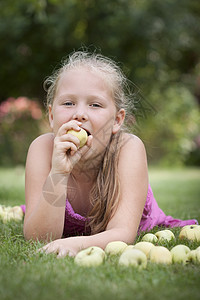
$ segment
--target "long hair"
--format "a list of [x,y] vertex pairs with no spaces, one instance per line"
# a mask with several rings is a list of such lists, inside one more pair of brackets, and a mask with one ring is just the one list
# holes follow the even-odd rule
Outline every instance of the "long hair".
[[119,201],[120,189],[120,185],[118,173],[118,161],[121,145],[121,141],[122,131],[120,131],[116,134],[111,136],[110,142],[106,149],[98,174],[96,181],[90,193],[90,201],[92,205],[92,208],[88,216],[88,225],[90,228],[92,234],[98,233],[104,231],[109,221],[113,215],[118,205]]
[[[120,185],[118,173],[118,162],[122,139],[123,128],[117,133],[112,135],[109,144],[106,149],[99,170],[95,183],[90,193],[90,199],[92,206],[92,208],[88,215],[88,224],[91,229],[92,234],[105,230],[108,223],[115,211],[119,202],[120,190]],[[76,51],[65,60],[64,59],[62,66],[51,76],[45,81],[44,86],[47,93],[47,105],[53,104],[57,89],[58,82],[63,72],[76,68],[83,67],[87,68],[93,72],[98,72],[111,90],[113,99],[115,103],[116,109],[118,111],[122,108],[127,111],[127,104],[131,103],[133,107],[133,95],[129,87],[129,82],[119,66],[112,60],[97,53],[90,53],[86,51]]]

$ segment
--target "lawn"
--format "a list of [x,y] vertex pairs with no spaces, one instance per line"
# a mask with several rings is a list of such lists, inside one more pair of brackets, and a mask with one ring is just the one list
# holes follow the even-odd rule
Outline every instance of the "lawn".
[[[175,264],[169,266],[161,265],[148,264],[146,269],[140,271],[132,267],[126,268],[117,265],[118,257],[108,258],[102,266],[95,268],[87,268],[79,267],[74,264],[73,258],[56,259],[54,255],[37,254],[35,250],[42,245],[34,242],[26,242],[23,237],[22,222],[17,223],[13,221],[7,224],[3,224],[0,220],[0,300],[19,299],[21,300],[26,299],[57,299],[61,300],[68,299],[78,300],[99,299],[134,299],[138,300],[143,299],[153,300],[158,299],[199,299],[200,291],[200,265],[189,264],[184,266],[183,265]],[[197,169],[164,170],[150,169],[150,181],[156,198],[160,206],[166,213],[178,218],[194,218],[200,220],[200,205],[199,201],[200,189],[200,171]],[[9,205],[18,205],[24,203],[24,169],[19,167],[14,169],[0,169],[0,204]],[[178,236],[180,228],[172,229],[177,239],[164,245],[170,249],[176,244],[180,243]],[[194,250],[200,243],[183,242]],[[137,242],[141,239],[142,235],[138,237]]]

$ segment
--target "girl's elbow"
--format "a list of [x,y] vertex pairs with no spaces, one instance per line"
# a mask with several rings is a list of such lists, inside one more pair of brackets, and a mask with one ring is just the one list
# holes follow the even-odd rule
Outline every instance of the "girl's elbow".
[[24,228],[23,232],[25,240],[28,241],[32,240],[32,241],[49,242],[58,239],[62,238],[62,234],[61,233],[49,232],[39,232],[35,230],[36,231],[27,229],[29,228]]

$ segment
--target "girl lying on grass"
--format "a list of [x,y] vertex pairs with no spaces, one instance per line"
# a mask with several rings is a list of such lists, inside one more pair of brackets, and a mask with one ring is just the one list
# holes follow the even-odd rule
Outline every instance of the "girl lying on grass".
[[[56,253],[60,258],[69,255],[74,256],[80,249],[92,246],[97,246],[104,248],[111,241],[119,240],[132,244],[138,232],[151,229],[157,225],[170,227],[196,223],[196,220],[183,221],[165,215],[157,204],[148,181],[148,171],[146,153],[142,141],[136,136],[125,131],[123,126],[126,114],[125,109],[130,97],[127,91],[127,80],[117,65],[111,60],[100,55],[83,52],[75,52],[66,60],[61,68],[52,76],[46,80],[47,92],[47,103],[49,111],[49,119],[52,132],[40,136],[32,142],[27,155],[25,192],[26,206],[21,206],[25,213],[24,226],[24,235],[26,239],[42,240],[49,242],[41,249],[47,253]],[[81,148],[79,139],[67,131],[72,130],[79,132],[81,128],[85,129],[88,135],[86,144]]]

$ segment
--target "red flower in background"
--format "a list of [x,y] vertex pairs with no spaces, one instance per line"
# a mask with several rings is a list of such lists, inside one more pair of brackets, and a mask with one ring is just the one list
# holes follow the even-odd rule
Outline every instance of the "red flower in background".
[[11,97],[1,103],[0,106],[0,119],[4,118],[11,117],[13,122],[16,119],[20,118],[23,114],[30,114],[33,119],[38,120],[42,118],[42,111],[39,105],[36,101],[31,100],[26,97],[19,97],[16,99]]

